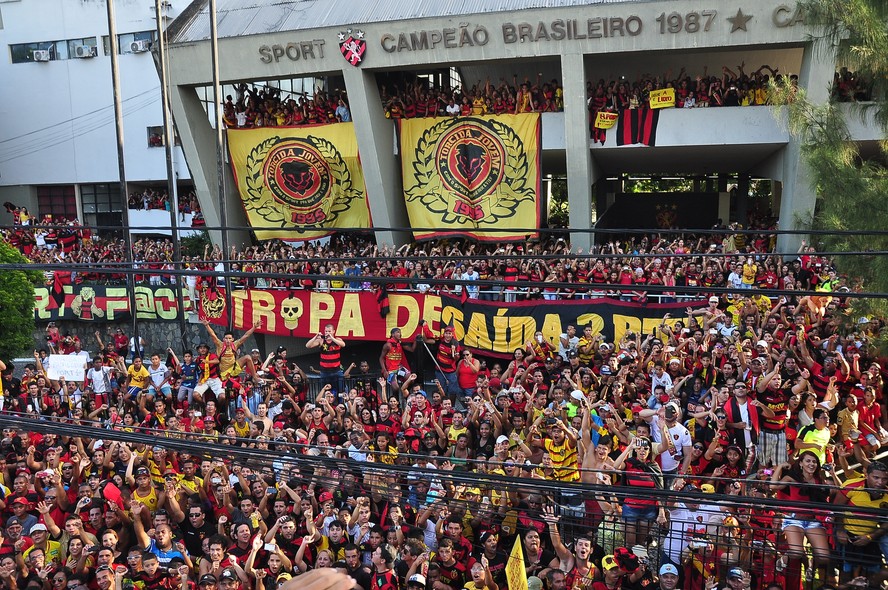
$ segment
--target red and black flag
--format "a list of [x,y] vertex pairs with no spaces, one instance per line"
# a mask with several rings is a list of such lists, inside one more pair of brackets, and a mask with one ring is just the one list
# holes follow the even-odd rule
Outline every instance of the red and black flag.
[[618,120],[617,137],[617,145],[642,144],[655,147],[657,126],[660,113],[659,109],[645,108],[627,109],[622,112]]

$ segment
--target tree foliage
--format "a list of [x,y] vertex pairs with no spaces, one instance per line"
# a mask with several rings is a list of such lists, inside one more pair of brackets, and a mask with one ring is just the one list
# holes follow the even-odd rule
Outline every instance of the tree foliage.
[[[0,273],[0,325],[3,329],[0,341],[0,358],[7,362],[12,358],[32,349],[34,344],[33,334],[35,326],[34,313],[35,302],[33,289],[42,282],[43,277],[40,272],[32,270],[16,270],[2,269]],[[17,250],[4,241],[0,240],[0,264],[27,265],[29,261]]]
[[[888,229],[888,208],[885,203],[888,192],[888,171],[885,166],[888,143],[884,140],[888,126],[888,104],[885,93],[888,76],[888,3],[883,0],[803,0],[800,4],[805,11],[807,24],[815,31],[815,50],[837,55],[838,62],[853,70],[859,78],[872,81],[873,102],[853,105],[831,101],[826,104],[814,104],[807,99],[805,92],[788,87],[774,88],[778,101],[784,104],[790,130],[802,143],[802,154],[817,196],[814,219],[807,220],[812,229],[825,230],[830,233],[815,236],[812,242],[819,250],[839,252],[888,252],[888,235],[861,235],[864,231],[883,231]],[[882,254],[837,256],[837,269],[849,277],[849,284],[863,291],[888,293],[888,256]],[[878,154],[863,158],[849,131],[849,117],[859,117],[879,127],[882,138]],[[872,314],[888,317],[888,301],[876,299],[852,300],[851,317]]]

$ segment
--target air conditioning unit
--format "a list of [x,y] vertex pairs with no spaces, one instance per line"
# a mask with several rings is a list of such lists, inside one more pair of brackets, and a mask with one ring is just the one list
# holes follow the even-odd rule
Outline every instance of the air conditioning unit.
[[132,42],[130,48],[132,53],[139,53],[146,52],[150,50],[150,42],[146,40],[137,40]]
[[95,56],[94,49],[93,47],[86,45],[78,45],[74,47],[74,53],[75,57],[80,58],[91,58]]
[[50,50],[33,50],[33,58],[35,62],[47,62],[51,60]]

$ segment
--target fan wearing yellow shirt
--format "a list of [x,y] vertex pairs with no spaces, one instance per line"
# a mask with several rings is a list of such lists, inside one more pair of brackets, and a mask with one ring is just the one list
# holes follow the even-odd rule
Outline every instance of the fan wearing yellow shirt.
[[[555,474],[555,478],[559,481],[579,481],[577,446],[577,438],[573,431],[566,426],[559,418],[546,418],[548,436],[543,439],[538,439],[529,435],[526,444],[541,447],[549,454]],[[534,423],[530,430],[531,434],[539,431],[538,426],[544,416],[540,416]]]
[[145,366],[143,365],[141,357],[135,357],[132,364],[127,370],[126,386],[128,398],[138,397],[140,393],[148,387],[150,380],[150,374]]
[[[871,576],[879,572],[881,568],[883,550],[888,543],[888,524],[879,525],[880,520],[871,514],[856,514],[837,509],[834,513],[837,547],[843,561],[843,567],[840,582],[846,583],[856,576],[865,575]],[[888,466],[881,462],[875,461],[867,465],[866,476],[849,479],[843,486],[833,501],[835,505],[878,509],[884,513],[888,506],[888,494],[884,493],[888,485]]]
[[487,557],[482,555],[480,562],[476,562],[471,566],[470,574],[472,579],[465,584],[463,588],[466,590],[499,590],[499,587],[494,580],[488,566],[488,561]]

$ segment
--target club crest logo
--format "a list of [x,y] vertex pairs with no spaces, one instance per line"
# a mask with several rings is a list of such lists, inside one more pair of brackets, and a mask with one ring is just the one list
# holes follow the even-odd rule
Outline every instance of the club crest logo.
[[447,118],[425,131],[417,141],[414,157],[414,183],[404,188],[408,202],[419,201],[431,212],[441,215],[440,223],[468,222],[476,227],[483,225],[492,226],[502,219],[514,216],[521,202],[535,200],[535,188],[528,182],[529,170],[525,146],[518,134],[509,126],[497,120],[474,117]]
[[315,136],[303,138],[272,137],[257,145],[248,156],[246,164],[246,178],[247,198],[243,200],[247,211],[254,211],[271,224],[287,225],[330,225],[340,213],[346,210],[352,200],[361,196],[360,191],[355,189],[348,166],[333,142]]
[[314,208],[329,191],[331,180],[331,172],[328,163],[312,144],[300,139],[280,143],[269,152],[265,159],[263,173],[268,187],[276,199],[296,209],[307,210]]
[[356,67],[360,66],[367,49],[367,44],[364,38],[364,32],[360,30],[353,31],[352,29],[348,29],[344,32],[339,32],[338,37],[340,52],[349,64]]
[[446,188],[462,197],[468,202],[475,202],[491,193],[502,180],[506,155],[505,149],[500,139],[485,126],[472,122],[451,129],[441,135],[436,152],[436,159],[438,171]]

